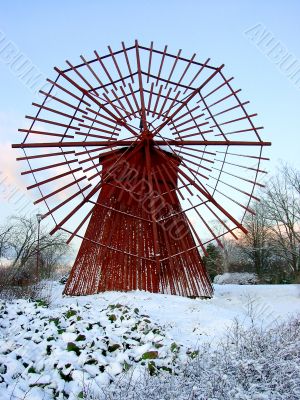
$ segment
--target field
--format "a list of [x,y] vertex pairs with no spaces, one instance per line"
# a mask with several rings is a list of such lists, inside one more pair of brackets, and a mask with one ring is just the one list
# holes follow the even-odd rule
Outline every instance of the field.
[[32,302],[21,299],[0,303],[0,386],[1,400],[80,399],[145,399],[300,399],[300,338],[298,314],[300,310],[300,285],[215,285],[215,297],[209,300],[193,299],[138,291],[126,293],[110,292],[84,297],[62,297],[63,286],[57,283],[48,283],[51,287],[48,305],[44,300]]

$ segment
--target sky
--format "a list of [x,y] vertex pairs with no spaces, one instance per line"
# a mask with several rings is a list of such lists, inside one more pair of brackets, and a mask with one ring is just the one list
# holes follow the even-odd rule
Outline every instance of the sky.
[[91,56],[94,50],[104,51],[109,44],[113,49],[119,47],[122,40],[129,45],[136,39],[147,47],[153,40],[156,47],[163,49],[167,43],[171,52],[176,52],[180,47],[188,58],[195,52],[202,59],[210,58],[213,65],[225,64],[226,75],[235,77],[235,88],[242,88],[242,100],[250,100],[253,109],[258,115],[259,126],[265,126],[263,138],[273,143],[266,153],[270,159],[268,170],[273,174],[280,160],[286,161],[296,168],[300,169],[299,146],[299,133],[300,69],[299,26],[300,4],[297,0],[279,1],[209,1],[183,0],[153,1],[120,0],[102,1],[56,0],[40,2],[31,0],[23,1],[15,0],[1,3],[0,24],[0,171],[0,225],[8,215],[24,212],[33,214],[39,212],[38,208],[32,205],[32,195],[26,191],[25,181],[19,174],[19,167],[15,159],[19,155],[10,147],[11,143],[19,142],[21,137],[17,130],[25,125],[24,115],[32,113],[31,103],[38,98],[34,89],[18,76],[10,59],[9,48],[18,53],[45,79],[55,77],[53,66],[64,67],[66,59],[76,62],[81,54]]

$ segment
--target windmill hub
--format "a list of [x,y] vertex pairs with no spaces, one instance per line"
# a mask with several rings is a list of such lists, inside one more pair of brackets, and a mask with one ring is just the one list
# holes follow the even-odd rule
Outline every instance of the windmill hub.
[[22,174],[31,176],[32,182],[27,189],[34,189],[38,197],[35,202],[45,207],[42,211],[44,218],[48,217],[53,223],[51,234],[61,231],[68,235],[68,243],[76,237],[83,240],[64,292],[70,295],[84,295],[109,290],[143,290],[187,296],[212,297],[213,289],[202,259],[208,244],[212,242],[222,246],[222,238],[226,233],[237,240],[239,231],[246,232],[243,223],[246,212],[252,212],[251,201],[258,200],[254,192],[265,172],[262,165],[266,159],[262,154],[264,147],[271,144],[261,139],[261,128],[255,124],[254,115],[247,111],[247,103],[238,98],[238,91],[223,74],[223,66],[212,66],[209,60],[196,60],[195,54],[191,57],[168,53],[167,45],[162,50],[143,46],[136,42],[127,48],[123,42],[121,48],[114,52],[109,45],[106,55],[95,52],[91,59],[81,56],[81,61],[77,66],[68,61],[65,70],[55,69],[57,76],[48,81],[52,84],[48,92],[40,91],[45,99],[39,103],[32,103],[37,110],[33,116],[25,116],[31,121],[28,129],[19,129],[25,136],[21,143],[12,146],[23,151],[18,160],[25,162],[26,167]]
[[148,140],[152,141],[154,137],[154,135],[148,130],[146,130],[142,132],[141,137],[144,140]]

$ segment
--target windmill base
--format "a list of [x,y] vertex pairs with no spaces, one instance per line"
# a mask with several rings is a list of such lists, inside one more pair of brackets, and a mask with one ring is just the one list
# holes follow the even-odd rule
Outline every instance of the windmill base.
[[[158,219],[165,218],[166,223],[158,225],[158,237],[160,254],[155,257],[154,252],[152,225],[147,218],[148,214],[138,201],[120,201],[116,196],[103,198],[102,194],[100,193],[75,262],[64,290],[65,295],[89,295],[107,291],[124,291],[143,290],[155,293],[161,293],[192,297],[212,297],[213,291],[210,279],[206,271],[184,214],[179,204],[160,210]],[[129,216],[134,214],[134,218]]]

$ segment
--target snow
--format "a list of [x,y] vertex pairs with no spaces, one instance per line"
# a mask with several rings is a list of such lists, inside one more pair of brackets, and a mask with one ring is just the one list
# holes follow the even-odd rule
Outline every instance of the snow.
[[249,302],[252,302],[257,314],[257,318],[261,323],[268,324],[275,319],[279,321],[300,312],[300,285],[224,285],[214,284],[215,293],[213,299],[191,299],[179,296],[156,294],[142,291],[124,292],[107,292],[96,295],[79,297],[61,297],[62,286],[57,284],[53,290],[53,299],[52,308],[64,304],[77,304],[82,306],[89,304],[99,308],[112,304],[120,303],[133,309],[138,308],[145,314],[149,315],[151,321],[164,326],[165,334],[187,346],[194,346],[203,341],[209,341],[221,338],[234,319],[244,317],[249,306]]
[[27,392],[26,399],[53,399],[55,394],[58,399],[64,399],[67,392],[71,399],[77,399],[82,391],[83,384],[89,386],[94,390],[115,380],[123,372],[135,365],[137,370],[150,368],[153,362],[156,368],[172,369],[175,365],[187,363],[191,354],[207,341],[215,349],[225,336],[235,319],[241,321],[244,327],[251,326],[251,319],[255,318],[256,323],[265,328],[273,324],[283,322],[300,312],[300,285],[214,285],[215,293],[212,299],[192,299],[176,296],[150,293],[141,291],[125,292],[107,292],[91,296],[77,297],[62,297],[63,286],[55,282],[53,286],[50,307],[45,307],[39,303],[20,299],[9,302],[0,301],[0,386],[1,400],[23,398]]
[[241,285],[252,284],[256,284],[259,282],[258,277],[255,273],[241,272],[237,272],[233,273],[223,273],[225,274],[215,276],[214,281],[215,284],[237,284]]

